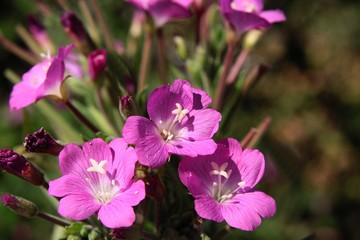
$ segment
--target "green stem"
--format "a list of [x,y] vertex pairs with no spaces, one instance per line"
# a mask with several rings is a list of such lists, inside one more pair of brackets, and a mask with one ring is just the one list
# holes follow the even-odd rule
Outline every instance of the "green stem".
[[3,47],[19,57],[20,58],[32,65],[35,65],[37,62],[38,64],[39,57],[35,56],[32,54],[21,48],[12,42],[6,39],[2,36],[0,36],[0,45],[4,46]]
[[249,53],[249,51],[245,49],[243,49],[239,54],[235,62],[231,68],[231,69],[228,76],[226,80],[226,84],[229,85],[230,85],[234,82],[240,71]]
[[110,124],[116,134],[117,133],[120,137],[121,135],[121,133],[118,127],[117,128],[113,118],[109,115],[109,111],[106,111],[104,101],[101,95],[101,90],[102,89],[98,88],[96,90],[96,101],[99,108],[102,113],[106,119]]
[[54,223],[63,227],[70,226],[71,224],[71,223],[67,221],[50,214],[42,212],[38,212],[37,215],[38,217],[50,222]]
[[97,19],[101,29],[103,33],[106,46],[109,51],[114,51],[114,42],[109,30],[102,13],[101,12],[101,11],[95,0],[89,0],[91,6]]
[[95,133],[99,132],[99,129],[98,129],[82,114],[70,101],[66,101],[65,104],[73,113],[80,121],[86,125],[89,129]]
[[151,52],[152,38],[151,33],[150,31],[146,31],[145,34],[144,46],[143,47],[141,63],[140,67],[139,80],[138,89],[138,93],[143,90],[145,83],[146,74],[150,56]]
[[161,83],[164,84],[166,83],[166,75],[167,77],[166,68],[166,45],[162,28],[159,28],[157,31],[157,42],[158,58],[159,76]]

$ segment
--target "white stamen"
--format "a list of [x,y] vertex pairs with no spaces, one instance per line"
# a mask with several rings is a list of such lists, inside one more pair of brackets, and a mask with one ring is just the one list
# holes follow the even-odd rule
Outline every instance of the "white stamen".
[[244,181],[242,181],[238,183],[239,188],[241,188],[245,186],[246,184],[246,182]]
[[114,184],[116,184],[114,179],[112,180],[111,181],[111,185],[114,186],[116,185]]
[[103,160],[98,163],[97,161],[91,158],[90,157],[90,161],[92,166],[87,169],[88,172],[97,172],[101,174],[105,174],[106,172],[105,165],[107,162],[107,160]]

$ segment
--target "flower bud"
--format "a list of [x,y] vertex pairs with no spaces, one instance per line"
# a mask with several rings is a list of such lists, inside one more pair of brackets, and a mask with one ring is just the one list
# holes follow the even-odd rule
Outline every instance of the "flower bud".
[[21,155],[18,154],[11,150],[7,149],[1,149],[0,152],[0,169],[2,169],[31,183],[32,184],[40,186],[41,185],[47,188],[49,184],[45,181],[43,173],[41,172]]
[[183,38],[179,36],[175,36],[173,40],[175,44],[176,48],[176,51],[178,55],[182,60],[186,59],[188,54],[187,53],[186,45],[184,40]]
[[136,112],[136,107],[134,102],[131,96],[126,95],[126,96],[121,97],[119,103],[119,109],[121,116],[125,119],[130,116],[135,114]]
[[62,24],[72,41],[75,45],[84,55],[88,55],[94,48],[95,50],[95,46],[84,27],[82,23],[79,19],[74,13],[70,12],[66,12],[60,16]]
[[57,143],[55,139],[50,135],[42,128],[39,129],[39,130],[33,133],[26,136],[24,140],[24,146],[26,151],[28,152],[45,153],[57,156],[61,151],[64,147],[58,143]]
[[88,55],[88,65],[89,75],[92,80],[96,80],[104,71],[107,66],[107,57],[106,50],[104,49],[99,49],[92,52],[92,53]]
[[30,218],[35,216],[39,213],[35,204],[23,198],[9,194],[3,194],[1,198],[2,204],[17,214],[20,215]]

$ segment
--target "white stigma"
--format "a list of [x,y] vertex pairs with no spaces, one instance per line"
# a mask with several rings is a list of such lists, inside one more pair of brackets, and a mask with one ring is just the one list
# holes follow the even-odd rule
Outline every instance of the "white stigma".
[[210,175],[219,175],[225,177],[227,180],[231,174],[232,170],[226,171],[225,171],[228,165],[228,163],[226,162],[224,163],[219,167],[217,163],[213,162],[211,162],[211,164],[214,170],[213,169],[210,173]]
[[175,114],[178,121],[180,123],[186,115],[188,112],[189,114],[189,110],[185,109],[182,108],[181,104],[177,103],[175,104],[177,108],[172,111],[172,114]]
[[101,174],[105,174],[106,172],[105,165],[107,162],[107,160],[103,160],[99,162],[98,162],[95,160],[91,158],[90,157],[90,161],[92,166],[88,168],[87,169],[88,172],[97,172]]

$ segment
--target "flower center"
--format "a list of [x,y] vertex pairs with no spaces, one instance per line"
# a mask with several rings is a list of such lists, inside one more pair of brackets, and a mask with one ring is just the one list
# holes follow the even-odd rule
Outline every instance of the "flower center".
[[232,169],[226,170],[228,166],[228,162],[223,163],[220,167],[216,162],[211,162],[212,169],[209,173],[210,175],[217,176],[214,180],[212,184],[212,195],[219,203],[223,203],[235,196],[237,191],[245,186],[245,181],[240,181],[235,188],[231,186],[226,185],[232,173]]
[[88,177],[84,179],[88,182],[91,189],[93,193],[93,195],[99,203],[104,204],[105,204],[111,201],[111,200],[116,194],[119,190],[119,187],[115,179],[111,179],[106,173],[106,165],[108,161],[106,160],[102,160],[99,162],[91,158],[90,159],[91,167],[87,168],[87,172],[91,173],[95,173],[96,174],[90,176],[90,178]]
[[[176,110],[175,108],[172,112],[173,115],[175,115],[173,120],[172,121],[169,126],[166,126],[162,128],[160,126],[160,129],[162,129],[160,133],[165,142],[171,141],[175,136],[177,134],[177,130],[175,126],[175,130],[174,127],[175,125],[180,124],[185,117],[189,112],[189,110],[187,109],[183,109],[183,108],[180,103],[176,103]],[[163,122],[161,119],[159,122],[160,125],[164,123]]]

